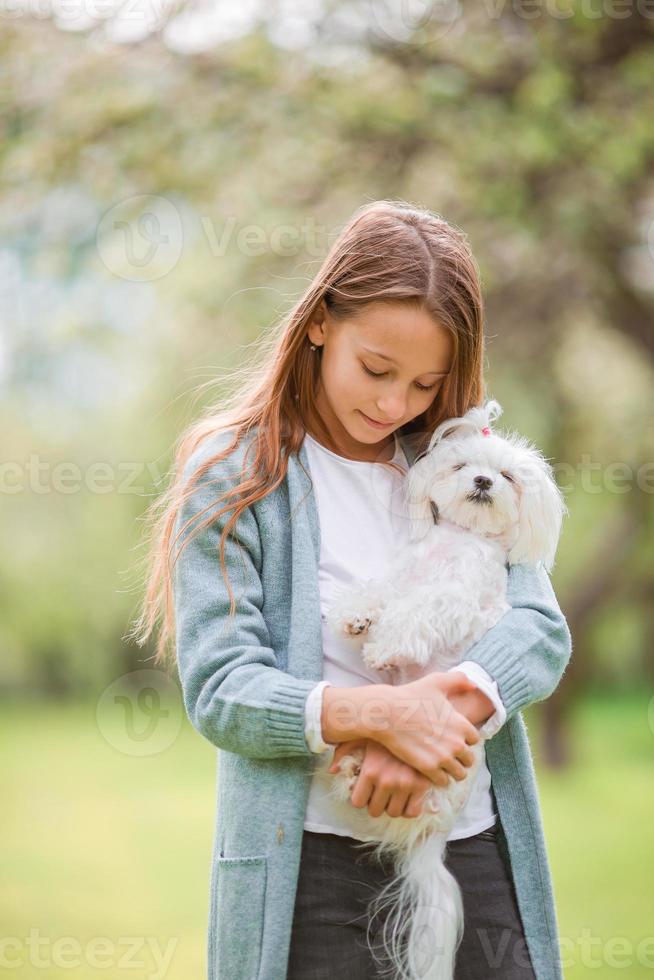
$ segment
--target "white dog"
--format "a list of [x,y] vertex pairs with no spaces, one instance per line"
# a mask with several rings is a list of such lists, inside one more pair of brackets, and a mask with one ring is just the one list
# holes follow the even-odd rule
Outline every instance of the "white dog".
[[[338,636],[359,640],[364,663],[381,671],[392,671],[392,683],[403,683],[435,670],[444,671],[463,661],[467,650],[511,608],[506,597],[508,564],[541,561],[548,571],[553,567],[563,516],[568,512],[548,462],[530,442],[515,433],[500,435],[489,426],[503,411],[495,400],[483,406],[471,409],[464,417],[447,420],[434,431],[426,451],[414,462],[407,475],[405,504],[411,521],[410,544],[398,557],[389,576],[340,591],[328,611],[327,620]],[[459,886],[443,863],[446,839],[467,799],[484,750],[482,738],[472,749],[475,759],[464,780],[427,792],[422,815],[416,818],[368,817],[363,837],[377,845],[373,853],[391,853],[397,874],[373,904],[389,913],[383,929],[383,942],[397,977],[408,980],[452,980],[456,951],[463,935],[463,909]],[[359,749],[341,759],[340,772],[333,776],[330,791],[341,803],[348,803],[364,756]],[[378,826],[378,836],[368,836],[372,819]]]

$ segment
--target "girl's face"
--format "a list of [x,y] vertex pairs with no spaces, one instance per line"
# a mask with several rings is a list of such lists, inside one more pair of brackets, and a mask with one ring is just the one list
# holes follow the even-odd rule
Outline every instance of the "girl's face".
[[364,460],[377,460],[391,456],[383,450],[393,443],[393,432],[425,411],[433,401],[451,366],[454,348],[451,336],[426,311],[412,308],[404,303],[376,301],[367,305],[355,319],[337,322],[331,317],[322,302],[308,329],[310,341],[323,348],[321,356],[321,374],[316,399],[316,409],[327,427],[337,451],[349,457]]

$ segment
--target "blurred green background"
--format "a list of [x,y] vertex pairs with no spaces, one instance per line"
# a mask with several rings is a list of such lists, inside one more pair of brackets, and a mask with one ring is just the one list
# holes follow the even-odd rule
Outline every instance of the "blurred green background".
[[569,508],[552,581],[573,633],[574,655],[555,696],[525,712],[539,778],[568,978],[646,977],[654,970],[652,805],[654,801],[654,404],[654,12],[637,2],[473,3],[385,0],[139,5],[33,5],[0,3],[0,377],[2,497],[0,512],[0,695],[6,783],[0,911],[5,926],[3,970],[14,976],[176,978],[203,977],[217,753],[185,720],[175,676],[153,671],[152,652],[124,639],[142,597],[143,513],[167,483],[176,438],[204,406],[229,388],[229,371],[253,356],[258,341],[300,296],[353,209],[376,198],[401,199],[438,211],[465,231],[480,265],[487,313],[487,387],[505,408],[501,423],[534,439],[552,461]]

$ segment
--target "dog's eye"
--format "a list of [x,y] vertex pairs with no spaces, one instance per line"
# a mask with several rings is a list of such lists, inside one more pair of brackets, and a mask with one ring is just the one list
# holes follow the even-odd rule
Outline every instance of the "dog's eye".
[[515,481],[513,477],[507,472],[502,470],[501,474],[508,482],[515,483]]
[[455,465],[452,468],[453,471],[457,471],[461,469],[465,466],[465,463],[459,463]]

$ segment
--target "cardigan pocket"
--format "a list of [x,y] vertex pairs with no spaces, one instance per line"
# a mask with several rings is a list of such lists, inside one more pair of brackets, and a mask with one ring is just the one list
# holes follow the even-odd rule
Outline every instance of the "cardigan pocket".
[[265,855],[246,857],[214,857],[211,888],[210,917],[208,938],[209,980],[256,980],[259,974],[262,946],[267,868],[267,859]]

